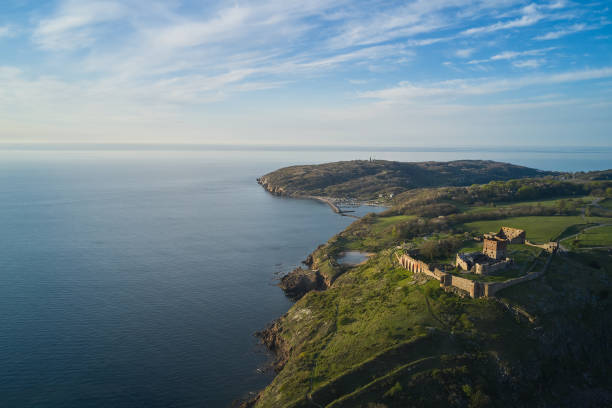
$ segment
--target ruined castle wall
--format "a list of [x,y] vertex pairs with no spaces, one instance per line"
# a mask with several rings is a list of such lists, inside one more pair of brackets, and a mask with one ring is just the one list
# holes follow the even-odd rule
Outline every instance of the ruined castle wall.
[[493,296],[499,291],[508,287],[510,287],[520,283],[532,280],[540,277],[543,273],[541,270],[540,272],[536,272],[517,278],[512,279],[504,282],[484,283],[484,296]]
[[499,270],[504,269],[507,267],[511,264],[510,260],[506,259],[506,260],[499,262],[491,264],[482,264],[478,263],[476,264],[474,269],[476,274],[488,274]]
[[432,277],[440,281],[440,276],[432,271],[431,270],[428,264],[422,261],[413,258],[405,254],[397,258],[398,260],[403,267],[409,270],[414,273],[422,273]]
[[438,269],[431,270],[428,264],[413,258],[408,255],[396,256],[399,262],[403,267],[416,273],[422,273],[440,281],[441,286],[452,286],[467,292],[473,298],[477,298],[483,296],[492,297],[500,290],[525,282],[538,278],[544,274],[548,268],[555,253],[551,253],[547,260],[545,265],[541,271],[531,273],[522,277],[516,278],[503,282],[494,282],[488,283],[475,281],[443,272]]
[[459,255],[461,254],[457,254],[456,257],[456,266],[462,268],[460,269],[466,270],[466,271],[470,269],[470,267],[466,261]]
[[553,241],[543,244],[536,244],[526,240],[524,243],[525,245],[540,248],[550,253],[555,252],[558,248],[558,243]]
[[464,278],[459,277],[454,275],[450,275],[451,277],[451,285],[465,291],[469,293],[471,297],[479,297],[477,292],[476,287],[477,282]]
[[504,282],[485,283],[483,284],[484,296],[494,296],[497,292],[501,290],[515,285],[521,283],[533,280],[543,275],[547,270],[553,258],[553,253],[548,258],[545,265],[542,270],[537,272],[533,272],[521,277],[512,279]]
[[469,293],[471,297],[479,297],[485,294],[481,284],[478,282],[463,278],[443,272],[438,269],[431,270],[428,264],[413,258],[405,254],[397,257],[401,265],[405,268],[416,273],[422,273],[435,279],[441,282],[441,286],[454,286]]

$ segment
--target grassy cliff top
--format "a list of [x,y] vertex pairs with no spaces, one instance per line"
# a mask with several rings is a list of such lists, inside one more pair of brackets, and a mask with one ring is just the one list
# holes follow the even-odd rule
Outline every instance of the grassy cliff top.
[[[303,408],[315,406],[331,408],[457,407],[610,406],[612,402],[612,381],[608,373],[612,358],[612,297],[609,292],[612,273],[612,212],[607,205],[612,195],[612,181],[582,177],[570,180],[547,178],[500,181],[466,187],[437,187],[407,191],[394,198],[394,206],[384,213],[365,215],[313,252],[313,266],[331,286],[326,290],[309,292],[269,329],[283,362],[279,373],[253,404],[257,408],[280,407]],[[481,249],[473,237],[505,225],[525,229],[529,240],[540,242],[559,240],[563,250],[549,258],[548,253],[522,245],[511,245],[510,253],[521,273],[525,266],[536,270],[547,269],[543,277],[501,290],[495,297],[474,299],[441,289],[438,282],[401,268],[395,256],[405,250],[417,251],[419,257],[434,265],[451,263],[457,251]],[[363,265],[348,267],[338,264],[337,256],[348,249],[376,253]],[[503,272],[490,278],[505,278]]]
[[314,165],[300,165],[283,168],[265,175],[258,180],[270,191],[284,195],[299,196],[318,196],[349,197],[359,199],[372,199],[378,197],[378,194],[397,194],[407,190],[422,187],[453,186],[461,186],[486,183],[495,180],[506,180],[530,177],[540,177],[554,173],[501,162],[477,160],[465,160],[445,162],[401,162],[378,160],[371,161],[363,160],[353,160]]

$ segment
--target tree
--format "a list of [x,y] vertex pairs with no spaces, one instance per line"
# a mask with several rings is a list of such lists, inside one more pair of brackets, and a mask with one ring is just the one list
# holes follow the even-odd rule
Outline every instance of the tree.
[[420,247],[420,251],[424,256],[429,258],[431,260],[435,257],[437,256],[438,250],[438,243],[432,240],[428,240],[424,242],[423,242]]
[[557,204],[559,214],[561,214],[566,210],[567,206],[567,200],[563,199],[561,200],[559,200],[558,205]]
[[528,185],[525,185],[520,187],[517,191],[517,195],[519,199],[531,199],[536,197],[537,193],[536,189],[532,186]]

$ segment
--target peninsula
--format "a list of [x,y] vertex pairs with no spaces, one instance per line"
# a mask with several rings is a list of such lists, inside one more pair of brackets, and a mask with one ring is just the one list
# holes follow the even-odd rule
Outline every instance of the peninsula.
[[[362,217],[318,248],[305,260],[306,267],[283,279],[282,285],[297,301],[287,313],[259,334],[263,342],[276,353],[276,376],[272,383],[243,406],[263,407],[457,407],[604,406],[612,404],[612,381],[608,373],[612,362],[612,170],[578,174],[546,172],[503,163],[476,161],[409,163],[374,161],[354,161],[312,166],[294,166],[265,175],[258,180],[269,192],[296,197],[328,197],[359,200],[384,199],[390,209]],[[361,265],[345,265],[338,261],[345,251],[363,251],[374,255]]]

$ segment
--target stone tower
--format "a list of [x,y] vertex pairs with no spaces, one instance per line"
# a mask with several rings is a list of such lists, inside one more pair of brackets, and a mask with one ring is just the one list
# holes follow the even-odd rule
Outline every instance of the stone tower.
[[498,260],[506,258],[506,253],[507,243],[505,240],[497,239],[491,239],[485,238],[483,246],[483,254],[490,258]]

